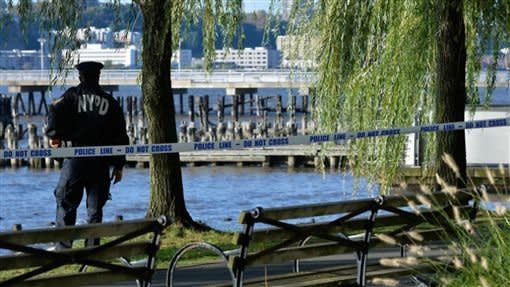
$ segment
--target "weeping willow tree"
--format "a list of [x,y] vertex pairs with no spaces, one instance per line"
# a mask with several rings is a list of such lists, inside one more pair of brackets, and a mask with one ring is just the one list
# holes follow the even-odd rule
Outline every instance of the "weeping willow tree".
[[[203,0],[176,1],[164,0],[134,0],[130,6],[133,12],[130,24],[138,18],[143,21],[142,60],[141,84],[144,108],[147,116],[148,137],[150,143],[173,143],[177,141],[174,104],[172,95],[171,76],[171,61],[172,51],[176,49],[182,32],[194,24],[202,23],[203,27],[205,65],[207,69],[211,69],[218,32],[222,37],[224,46],[231,46],[235,35],[242,41],[240,26],[242,16],[241,1]],[[87,7],[89,1],[41,1],[34,3],[30,0],[11,1],[7,2],[7,9],[11,14],[1,14],[0,25],[14,19],[25,29],[30,17],[37,17],[41,25],[41,29],[51,41],[53,65],[57,67],[55,79],[66,76],[77,56],[76,51],[82,45],[77,36],[79,28],[85,28],[91,24],[83,26],[81,11]],[[192,219],[185,204],[179,153],[151,155],[150,164],[150,200],[146,216],[151,217],[166,215],[170,220],[192,228],[207,228]],[[123,1],[113,0],[105,4],[95,3],[95,5],[107,5],[118,13]]]
[[[486,102],[488,102],[495,82],[495,71],[499,48],[510,40],[510,1],[491,0],[375,1],[297,0],[293,2],[287,34],[299,40],[297,45],[306,46],[308,56],[317,63],[318,78],[316,88],[314,117],[322,131],[357,130],[397,127],[421,124],[463,121],[466,102],[477,103],[478,98],[477,82],[480,69],[480,57],[487,51],[491,51],[493,63],[488,69]],[[384,189],[397,180],[406,142],[405,136],[367,138],[350,142],[350,163],[355,174],[366,176],[379,182]],[[422,166],[438,174],[443,184],[463,187],[466,182],[466,157],[464,131],[426,135],[428,161]],[[456,161],[458,171],[447,166],[443,159],[446,153]],[[275,12],[281,7],[281,1],[276,1]]]

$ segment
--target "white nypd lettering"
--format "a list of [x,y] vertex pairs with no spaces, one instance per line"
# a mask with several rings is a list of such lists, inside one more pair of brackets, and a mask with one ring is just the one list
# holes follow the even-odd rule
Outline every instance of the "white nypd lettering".
[[87,103],[85,99],[85,95],[81,95],[83,96],[79,97],[78,106],[78,113],[82,112],[86,112],[88,110],[87,107]]
[[87,103],[88,110],[91,111],[93,110],[94,96],[95,95],[89,94],[85,94],[87,95],[83,95],[83,96],[85,99]]
[[94,111],[98,113],[100,115],[104,115],[108,112],[109,104],[108,100],[104,98],[94,94],[84,94],[79,97],[78,104],[78,113],[85,112],[90,112]]
[[102,98],[101,101],[99,108],[98,114],[99,113],[101,115],[105,115],[108,111],[109,103],[106,99]]

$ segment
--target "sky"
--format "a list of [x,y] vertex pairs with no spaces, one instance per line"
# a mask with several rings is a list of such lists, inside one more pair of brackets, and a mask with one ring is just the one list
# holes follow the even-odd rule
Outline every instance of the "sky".
[[251,12],[261,10],[267,10],[269,6],[270,2],[270,0],[245,0],[243,1],[244,9],[247,12]]

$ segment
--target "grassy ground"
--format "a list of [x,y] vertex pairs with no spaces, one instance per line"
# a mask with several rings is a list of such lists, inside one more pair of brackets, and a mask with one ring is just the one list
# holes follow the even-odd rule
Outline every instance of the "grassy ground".
[[[162,238],[161,247],[157,257],[157,264],[158,268],[167,268],[171,259],[178,249],[191,242],[208,242],[216,245],[223,250],[229,250],[237,247],[231,243],[233,238],[233,233],[212,231],[204,232],[198,232],[185,229],[180,226],[169,226]],[[186,264],[191,264],[221,259],[217,256],[210,252],[203,250],[188,252],[179,262]]]

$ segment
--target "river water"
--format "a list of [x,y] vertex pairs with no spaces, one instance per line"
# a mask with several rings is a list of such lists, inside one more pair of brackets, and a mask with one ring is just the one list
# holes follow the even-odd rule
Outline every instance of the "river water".
[[[323,173],[310,169],[293,169],[270,167],[242,167],[218,166],[214,167],[205,166],[201,167],[183,167],[183,178],[185,202],[192,217],[220,230],[237,230],[239,226],[237,220],[240,211],[258,206],[271,207],[325,202],[377,195],[377,188],[368,189],[364,181],[360,180],[358,188],[359,192],[354,192],[355,180],[351,175],[332,171]],[[55,219],[55,203],[53,191],[58,179],[59,171],[54,169],[34,170],[24,167],[16,169],[0,168],[0,231],[10,229],[13,224],[21,223],[24,228],[45,227]],[[112,200],[108,202],[104,210],[104,221],[111,221],[118,215],[122,215],[126,220],[144,217],[148,205],[149,195],[149,169],[127,168],[122,182],[112,187]],[[510,105],[510,89],[504,87],[496,89],[491,101],[493,105]],[[288,91],[284,89],[259,90],[259,95],[284,95],[284,105]],[[139,87],[120,87],[116,95],[139,95]],[[190,90],[189,94],[200,95],[220,95],[225,93],[221,90]],[[78,223],[83,223],[86,218],[84,200],[79,210]],[[63,92],[55,88],[50,98],[57,98]],[[479,94],[483,95],[485,91],[482,87]],[[4,87],[0,87],[0,93],[4,92]],[[185,111],[187,105],[185,100]]]
[[[373,187],[370,193],[367,193],[366,183],[362,181],[357,183],[351,175],[334,171],[318,172],[311,168],[293,169],[270,167],[200,166],[202,167],[183,167],[183,180],[185,201],[188,209],[193,218],[217,229],[230,231],[240,229],[237,220],[240,211],[260,206],[271,207],[326,202],[361,197],[374,196],[377,192],[377,188]],[[59,177],[59,169],[30,169],[25,167],[16,169],[0,169],[0,231],[10,229],[13,224],[20,223],[25,228],[44,227],[55,220],[55,203],[53,192]],[[149,197],[149,169],[126,168],[122,181],[111,188],[112,200],[107,202],[104,211],[104,221],[113,221],[116,215],[121,215],[126,219],[143,218],[147,209]],[[85,200],[83,200],[78,213],[78,223],[84,223],[86,218]],[[355,184],[360,191],[354,192]]]

